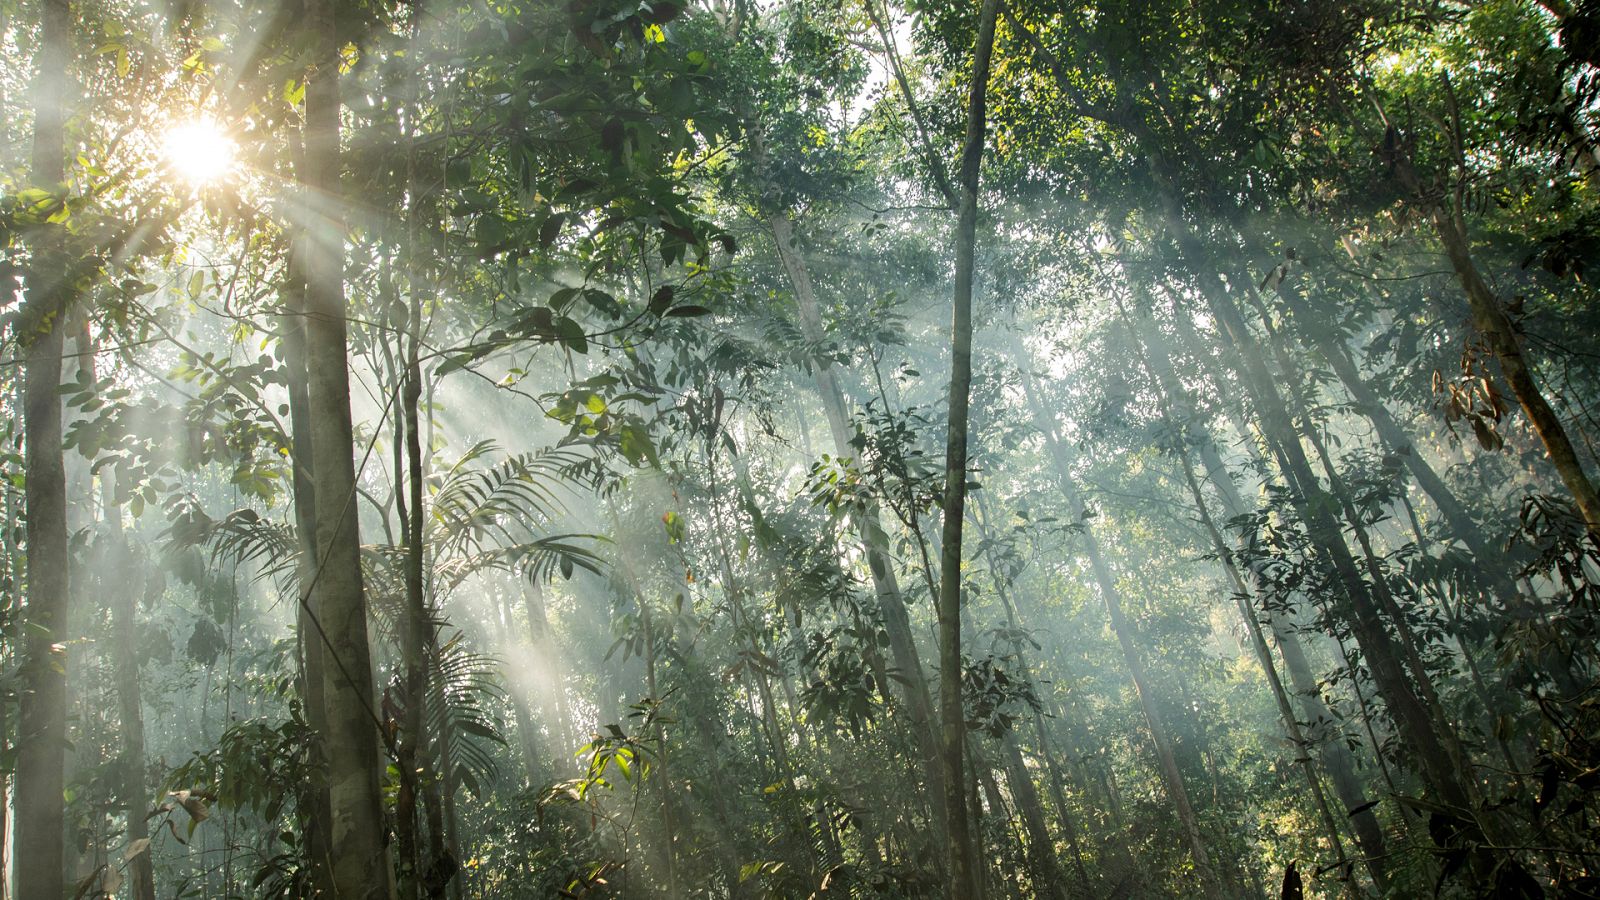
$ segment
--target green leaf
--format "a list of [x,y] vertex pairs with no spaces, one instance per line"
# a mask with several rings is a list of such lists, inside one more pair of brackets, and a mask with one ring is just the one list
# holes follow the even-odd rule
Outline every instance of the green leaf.
[[566,217],[564,213],[555,213],[548,217],[542,224],[539,230],[538,238],[541,249],[548,249],[554,242],[558,238]]
[[667,313],[674,299],[675,289],[670,285],[663,285],[653,295],[648,306],[649,313],[659,316]]
[[563,345],[580,354],[586,354],[588,349],[587,337],[581,324],[566,316],[562,316],[554,320],[553,324],[556,337]]

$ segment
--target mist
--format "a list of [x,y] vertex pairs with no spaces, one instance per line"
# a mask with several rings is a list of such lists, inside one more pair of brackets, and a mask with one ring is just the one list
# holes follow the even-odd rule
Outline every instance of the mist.
[[0,900],[216,898],[713,900],[1191,898],[1585,898],[1599,895],[1600,603],[1600,321],[1591,272],[1600,243],[1600,112],[1592,1],[1067,3],[677,0],[337,3],[332,0],[39,0],[0,10]]

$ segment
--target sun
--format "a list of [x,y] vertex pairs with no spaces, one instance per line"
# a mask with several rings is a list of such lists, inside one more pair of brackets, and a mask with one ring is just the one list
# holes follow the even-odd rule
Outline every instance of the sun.
[[237,146],[224,129],[211,119],[203,118],[179,122],[168,128],[162,137],[162,157],[175,176],[197,187],[208,185],[223,179],[234,170]]

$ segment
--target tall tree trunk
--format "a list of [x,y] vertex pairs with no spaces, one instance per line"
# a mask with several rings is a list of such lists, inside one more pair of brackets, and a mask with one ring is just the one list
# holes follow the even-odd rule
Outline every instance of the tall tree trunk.
[[[1339,826],[1331,811],[1310,755],[1312,744],[1303,734],[1286,690],[1278,674],[1270,649],[1263,634],[1260,618],[1249,600],[1252,593],[1234,561],[1224,537],[1208,510],[1187,446],[1179,446],[1176,450],[1193,503],[1235,591],[1240,612],[1258,662],[1269,684],[1297,764],[1301,767],[1314,802],[1335,853],[1335,862],[1342,872],[1347,861]],[[1383,889],[1382,879],[1378,888]]]
[[[59,277],[64,249],[56,226],[40,225],[33,243],[24,304],[18,324],[18,342],[24,346],[24,449],[28,599],[22,623],[21,693],[16,766],[15,884],[18,897],[56,899],[64,894],[64,755],[66,748],[66,678],[64,650],[69,601],[69,558],[62,438],[61,359],[64,344],[62,323],[72,288]],[[64,177],[66,101],[71,15],[67,0],[44,0],[33,102],[34,112],[31,181],[40,188],[52,190]]]
[[[1131,679],[1134,684],[1157,755],[1161,776],[1183,831],[1205,891],[1215,897],[1221,885],[1176,759],[1169,730],[1145,671],[1144,662],[1123,611],[1121,597],[1091,528],[1085,527],[1083,534],[1085,554],[1089,559],[1091,572],[1106,607],[1110,626],[1118,642]],[[1022,376],[1025,396],[1038,428],[1043,435],[1057,474],[1057,481],[1066,499],[1070,521],[1085,522],[1085,510],[1072,482],[1070,465],[1055,429],[1034,389],[1031,374],[1025,371]]]
[[1470,763],[1471,757],[1456,736],[1434,686],[1432,677],[1421,655],[1421,644],[1410,625],[1409,619],[1391,590],[1387,575],[1374,548],[1367,525],[1354,505],[1350,492],[1310,412],[1311,402],[1306,393],[1305,381],[1280,332],[1271,321],[1269,313],[1253,286],[1247,284],[1246,292],[1256,309],[1270,350],[1278,365],[1280,381],[1285,387],[1288,409],[1299,422],[1299,432],[1312,449],[1327,480],[1327,495],[1335,501],[1344,518],[1346,526],[1361,552],[1360,559],[1368,573],[1371,593],[1389,617],[1398,646],[1410,671],[1420,699],[1433,719],[1443,726],[1440,733],[1449,751],[1462,762]]
[[[316,577],[318,549],[314,478],[312,469],[311,434],[304,308],[304,276],[298,261],[299,254],[291,248],[282,293],[286,313],[281,323],[291,422],[292,493],[296,523],[297,549],[296,575],[301,596],[296,618],[300,690],[310,731],[310,768],[318,773],[326,770],[327,711],[324,696],[325,645],[319,622],[314,617],[306,592]],[[318,777],[301,786],[297,798],[297,812],[313,891],[332,897],[332,855],[328,829],[331,818],[331,803],[325,778]]]
[[[1074,868],[1081,890],[1088,892],[1094,888],[1084,863],[1082,848],[1066,797],[1063,778],[1051,747],[1050,739],[1044,725],[1045,710],[1052,704],[1042,703],[1034,708],[1030,717],[1034,723],[1039,755],[1045,767],[1049,787],[1072,858]],[[988,509],[980,494],[977,498],[977,510],[980,514],[974,518],[995,592],[1002,602],[1006,614],[1007,626],[1016,635],[1022,634],[1017,612],[992,550],[992,538],[988,526]],[[1019,672],[1025,684],[1038,685],[1019,637],[1013,647]],[[1049,896],[1064,894],[1066,886],[1052,879]],[[1059,865],[1052,853],[1047,863],[1048,873],[1059,876]],[[1018,803],[1027,815],[1027,798],[1019,797]],[[1016,747],[1018,754],[1017,764],[1021,762],[1020,747]],[[1015,742],[1015,735],[1008,735],[1008,740]],[[1031,835],[1030,839],[1038,844],[1037,836]],[[1036,791],[1031,802],[1037,804]],[[1048,841],[1048,832],[1042,833]]]
[[[1368,802],[1366,780],[1357,775],[1357,762],[1342,734],[1328,734],[1318,726],[1311,736],[1318,746],[1323,765],[1345,810],[1363,810],[1351,817],[1357,839],[1376,884],[1387,881],[1388,846],[1380,826]],[[1267,619],[1305,721],[1309,723],[1331,723],[1337,720],[1323,699],[1319,681],[1310,664],[1298,632],[1283,614],[1270,614]],[[1209,480],[1222,499],[1225,514],[1230,521],[1250,511],[1234,483],[1209,431],[1201,431],[1195,443]],[[1169,352],[1160,332],[1152,326],[1147,332],[1147,359],[1169,396],[1186,397],[1174,373]],[[1201,352],[1199,340],[1186,318],[1180,315],[1173,318],[1181,339],[1209,365],[1211,356]],[[1387,763],[1378,751],[1378,742],[1370,733],[1371,716],[1364,716],[1375,758],[1392,795],[1393,791]],[[1255,441],[1249,443],[1256,464],[1264,471],[1269,465]],[[1352,689],[1364,712],[1368,704],[1359,684],[1352,682]],[[1253,433],[1241,418],[1234,424],[1241,434]],[[1222,383],[1222,373],[1213,373],[1214,382]]]
[[395,746],[400,783],[395,797],[397,886],[401,897],[413,900],[419,896],[431,861],[423,862],[420,853],[418,809],[422,782],[428,779],[428,758],[425,722],[428,696],[428,661],[425,657],[425,632],[431,627],[422,581],[423,550],[419,530],[413,540],[413,522],[420,530],[424,517],[419,490],[412,491],[410,474],[414,473],[420,486],[420,473],[410,451],[418,431],[415,419],[421,390],[413,384],[407,364],[399,389],[396,414],[403,436],[396,461],[396,490],[395,505],[405,552],[403,562],[404,605],[400,623],[402,679],[402,720]]
[[961,568],[967,485],[969,411],[972,374],[972,314],[980,172],[987,129],[987,91],[999,0],[985,0],[980,8],[967,112],[966,131],[958,179],[959,203],[955,240],[956,255],[951,340],[952,353],[942,511],[939,594],[937,600],[941,736],[941,755],[944,762],[947,872],[950,900],[967,900],[978,893],[977,871],[963,796],[966,727],[962,694]]
[[[525,677],[509,668],[505,673],[518,741],[518,748],[523,758],[524,774],[530,785],[536,786],[541,782],[550,761],[549,756],[536,732],[537,726],[529,704],[531,692]],[[497,589],[496,611],[503,635],[513,635],[515,630],[514,610],[510,595]],[[507,650],[507,661],[525,657],[533,652],[530,648],[512,647]]]
[[393,897],[394,887],[386,847],[380,787],[379,722],[375,711],[373,675],[360,561],[343,283],[344,234],[339,205],[340,129],[339,50],[334,41],[334,4],[329,0],[305,0],[307,31],[319,42],[305,86],[305,169],[303,180],[308,200],[299,253],[304,265],[308,390],[317,526],[317,563],[309,589],[309,608],[320,623],[329,665],[324,666],[332,874],[335,896],[355,900]]
[[[16,541],[16,529],[12,527],[0,528],[0,551],[5,555],[0,565],[10,587],[5,596],[6,603],[3,611],[5,626],[0,628],[0,640],[5,643],[0,659],[10,667],[20,656],[19,624],[21,616],[22,592],[16,588],[26,584],[18,565],[24,559]],[[0,770],[0,900],[11,900],[12,772]],[[11,736],[13,723],[9,714],[9,704],[0,702],[0,752],[10,756],[15,750]],[[21,519],[13,490],[5,490],[3,494],[3,522],[12,523]],[[6,408],[14,412],[22,407],[20,380],[13,379],[9,384]]]
[[[1600,543],[1600,493],[1585,471],[1563,423],[1545,397],[1525,352],[1520,327],[1514,322],[1477,268],[1462,221],[1442,204],[1434,202],[1426,212],[1468,300],[1474,325],[1499,363],[1502,372],[1562,480],[1570,492],[1592,538]],[[1409,156],[1402,150],[1395,159],[1395,172],[1402,186],[1421,204],[1425,190]]]
[[[1381,828],[1369,804],[1366,785],[1357,772],[1356,760],[1342,735],[1319,734],[1314,731],[1309,737],[1318,748],[1320,758],[1338,799],[1351,823],[1367,869],[1380,891],[1387,889],[1389,850]],[[1324,701],[1318,680],[1307,658],[1299,636],[1283,624],[1281,614],[1268,614],[1267,619],[1305,721],[1309,723],[1331,723],[1337,720]],[[1224,513],[1230,520],[1248,512],[1229,475],[1213,442],[1207,436],[1199,441],[1199,450],[1209,480],[1222,498]]]
[[[659,748],[659,757],[657,765],[657,785],[660,796],[662,821],[664,836],[662,850],[666,876],[666,897],[670,899],[679,897],[678,882],[677,843],[680,837],[664,728],[658,716],[654,722],[652,737]],[[645,646],[646,686],[651,702],[659,702],[661,698],[657,676],[657,640],[648,602],[636,589],[634,595],[639,608]]]
[[1305,300],[1298,289],[1286,283],[1277,290],[1299,327],[1298,332],[1330,366],[1363,415],[1370,421],[1386,450],[1399,455],[1419,486],[1438,510],[1451,535],[1462,542],[1483,566],[1491,587],[1504,603],[1513,601],[1517,595],[1508,575],[1492,565],[1501,555],[1492,549],[1481,529],[1433,467],[1414,449],[1412,441],[1404,428],[1361,375],[1347,349],[1336,336],[1337,332]]

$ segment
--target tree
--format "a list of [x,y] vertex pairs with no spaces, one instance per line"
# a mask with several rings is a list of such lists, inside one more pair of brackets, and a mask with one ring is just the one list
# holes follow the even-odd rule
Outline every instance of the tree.
[[332,855],[331,882],[338,896],[392,898],[394,890],[386,843],[379,786],[378,721],[360,561],[344,301],[344,228],[340,197],[340,57],[334,5],[320,0],[306,0],[307,29],[318,49],[305,79],[304,208],[299,210],[297,258],[304,267],[307,389],[317,545],[316,561],[302,601],[309,609],[323,652],[323,694],[327,731],[324,742],[330,798],[329,848]]
[[951,342],[952,352],[940,559],[938,604],[942,759],[945,773],[946,855],[952,898],[977,897],[976,862],[966,810],[964,787],[966,716],[962,696],[962,539],[967,489],[968,425],[972,364],[972,311],[975,276],[980,171],[987,130],[987,98],[998,6],[997,0],[985,0],[978,14],[966,126],[958,177],[959,204],[955,240],[955,274]]
[[[24,674],[18,726],[15,835],[16,885],[20,896],[58,897],[64,894],[63,796],[67,703],[64,655],[69,600],[67,506],[62,445],[61,359],[64,352],[63,325],[77,287],[64,274],[67,249],[58,215],[46,215],[36,224],[24,311],[17,325],[19,341],[25,348],[23,425],[25,431],[27,602],[21,630]],[[68,113],[66,64],[71,55],[71,16],[67,0],[53,0],[42,5],[37,73],[33,90],[32,180],[47,196],[46,209],[61,210]]]

